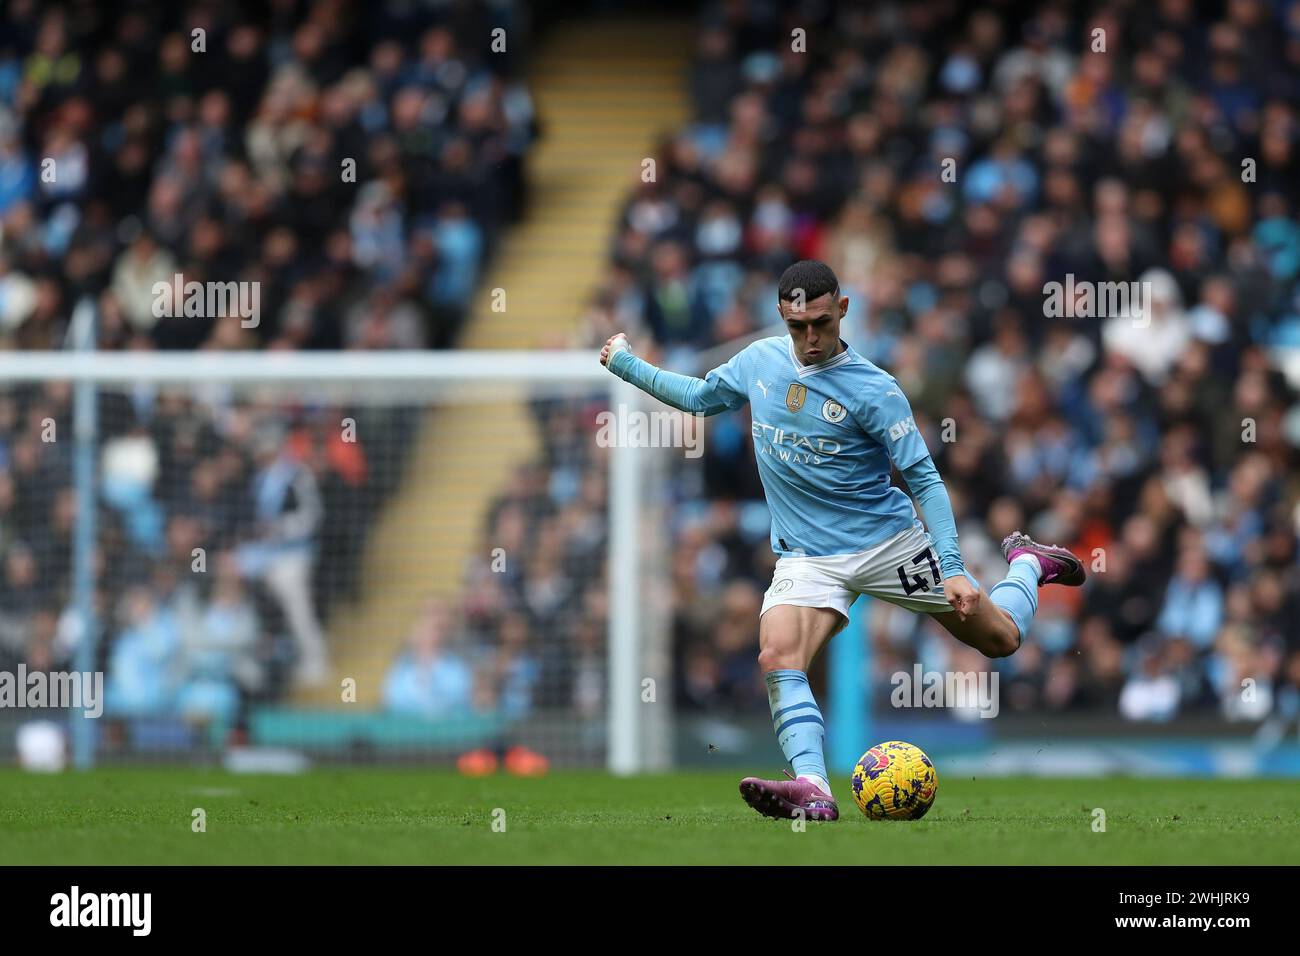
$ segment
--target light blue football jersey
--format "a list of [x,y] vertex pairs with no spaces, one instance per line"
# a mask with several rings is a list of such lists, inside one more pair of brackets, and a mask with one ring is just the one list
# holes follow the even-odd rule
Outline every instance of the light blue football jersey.
[[894,378],[849,347],[833,358],[813,367],[799,363],[789,335],[760,339],[705,376],[702,387],[692,392],[689,410],[712,414],[750,402],[755,453],[772,520],[771,543],[777,554],[802,553],[811,556],[857,553],[876,545],[919,522],[909,495],[890,483],[891,463],[902,470],[927,457],[929,452],[914,420],[910,404]]

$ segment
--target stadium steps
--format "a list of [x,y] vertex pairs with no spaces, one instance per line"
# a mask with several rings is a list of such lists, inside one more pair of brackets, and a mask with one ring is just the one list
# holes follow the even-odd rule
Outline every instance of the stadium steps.
[[[659,139],[688,120],[687,67],[693,40],[691,20],[609,19],[573,23],[550,31],[538,51],[528,78],[542,126],[542,137],[529,157],[530,202],[527,217],[504,236],[472,310],[461,344],[470,349],[532,348],[573,343],[586,304],[605,268],[617,214]],[[434,595],[454,600],[461,589],[467,559],[478,549],[493,546],[481,538],[486,511],[523,463],[536,455],[540,441],[524,400],[499,392],[494,403],[438,407],[428,415],[412,452],[407,478],[372,530],[363,562],[361,601],[335,608],[328,624],[335,674],[331,685],[297,695],[298,702],[340,706],[339,685],[344,676],[356,679],[358,706],[379,704],[384,673],[400,651],[425,598]],[[506,312],[491,312],[491,289],[506,290]],[[487,445],[491,454],[453,451]],[[497,440],[484,442],[485,428]]]

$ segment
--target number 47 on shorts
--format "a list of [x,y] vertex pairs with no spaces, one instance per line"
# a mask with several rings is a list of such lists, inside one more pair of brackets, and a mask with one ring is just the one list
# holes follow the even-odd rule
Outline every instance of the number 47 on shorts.
[[[899,565],[897,569],[898,576],[906,594],[910,595],[923,590],[934,590],[942,587],[942,579],[940,570],[931,549],[927,548],[912,558],[909,562]],[[933,580],[927,580],[923,569],[918,573],[910,573],[908,570],[927,563]]]

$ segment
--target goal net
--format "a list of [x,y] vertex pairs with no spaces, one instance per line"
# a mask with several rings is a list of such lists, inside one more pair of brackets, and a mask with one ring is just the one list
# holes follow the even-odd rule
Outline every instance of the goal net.
[[0,672],[102,678],[99,709],[28,697],[0,711],[0,747],[11,748],[20,725],[45,720],[65,730],[78,763],[207,758],[232,752],[300,755],[314,761],[460,762],[470,771],[507,758],[525,773],[547,766],[604,766],[627,773],[665,762],[671,706],[663,621],[643,592],[642,566],[663,559],[662,521],[653,504],[654,457],[599,424],[612,407],[636,407],[637,394],[598,366],[591,352],[497,353],[172,354],[59,352],[0,355]]

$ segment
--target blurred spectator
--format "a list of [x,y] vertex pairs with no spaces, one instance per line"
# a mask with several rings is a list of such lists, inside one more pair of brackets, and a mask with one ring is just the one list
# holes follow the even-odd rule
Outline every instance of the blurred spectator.
[[188,588],[179,600],[178,616],[181,633],[180,669],[183,676],[177,699],[177,710],[188,719],[219,722],[227,727],[233,725],[239,713],[243,693],[257,693],[263,689],[265,675],[257,654],[259,622],[253,603],[245,591],[232,555],[224,554],[217,557],[212,593],[206,602],[200,600],[196,588]]
[[1188,639],[1200,650],[1208,649],[1213,643],[1223,620],[1223,594],[1220,585],[1210,577],[1210,564],[1203,551],[1197,548],[1187,548],[1180,557],[1176,573],[1166,589],[1164,606],[1157,621],[1158,630],[1167,637],[1182,637]]
[[179,676],[177,671],[180,634],[174,616],[158,602],[148,586],[140,585],[128,589],[121,602],[122,629],[112,643],[105,691],[107,715],[118,717],[162,716],[172,709]]
[[322,516],[322,507],[315,476],[286,447],[286,431],[268,422],[253,438],[252,450],[258,469],[253,476],[251,488],[255,536],[236,550],[241,574],[261,580],[278,603],[285,617],[296,648],[295,681],[305,686],[319,685],[328,675],[328,658],[323,632],[314,607],[312,577]]
[[385,708],[393,713],[430,718],[455,718],[471,711],[473,705],[474,675],[469,664],[461,655],[447,648],[451,618],[447,606],[439,600],[429,600],[411,634],[406,652],[391,666],[385,679],[383,694]]
[[489,653],[481,668],[475,706],[480,710],[493,711],[509,719],[519,719],[527,716],[532,709],[533,697],[540,673],[539,663],[529,651],[530,638],[527,618],[518,612],[505,615],[499,630],[497,647]]
[[1154,643],[1140,648],[1137,667],[1125,683],[1119,698],[1119,712],[1125,718],[1132,721],[1168,722],[1177,714],[1180,701],[1178,682],[1168,670],[1162,645]]

